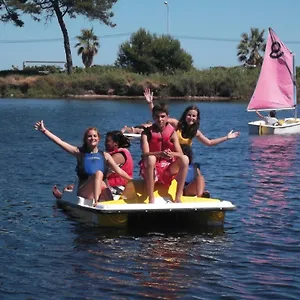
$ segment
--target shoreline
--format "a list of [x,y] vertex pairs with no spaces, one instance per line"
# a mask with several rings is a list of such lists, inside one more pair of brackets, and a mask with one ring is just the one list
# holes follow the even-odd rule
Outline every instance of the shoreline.
[[[235,101],[239,99],[235,99],[228,97],[220,97],[212,96],[214,97],[200,96],[193,96],[175,97],[171,97],[167,96],[165,97],[159,96],[161,97],[154,96],[153,99],[156,100],[166,99],[167,100],[176,100],[181,101],[179,100],[192,101],[214,102],[226,102]],[[99,100],[103,100],[107,99],[111,100],[115,99],[120,100],[120,99],[141,100],[145,100],[145,96],[129,96],[109,95],[87,94],[83,94],[85,95],[67,95],[67,99],[78,99]]]

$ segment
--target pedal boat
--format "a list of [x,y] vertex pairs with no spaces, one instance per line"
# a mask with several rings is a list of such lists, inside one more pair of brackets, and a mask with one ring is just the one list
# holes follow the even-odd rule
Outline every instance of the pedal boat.
[[77,196],[76,189],[73,191],[64,191],[61,199],[57,199],[57,205],[79,221],[94,227],[119,228],[140,228],[144,227],[148,228],[154,226],[162,229],[167,227],[184,229],[191,227],[195,229],[210,226],[224,226],[225,212],[235,210],[235,206],[229,201],[222,201],[218,199],[208,198],[201,198],[189,196],[182,196],[181,203],[172,203],[175,195],[177,183],[174,179],[169,187],[157,183],[154,190],[155,200],[155,204],[149,204],[149,199],[147,195],[145,184],[143,180],[134,180],[129,182],[119,199],[99,202],[94,206],[92,200]]

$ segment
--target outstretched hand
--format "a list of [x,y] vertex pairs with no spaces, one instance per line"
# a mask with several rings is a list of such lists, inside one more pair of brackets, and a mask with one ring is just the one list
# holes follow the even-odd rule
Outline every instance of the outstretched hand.
[[44,125],[43,120],[41,120],[35,123],[35,130],[41,131],[45,131],[46,130]]
[[234,132],[232,129],[227,135],[227,139],[233,139],[237,138],[240,134],[240,132]]
[[153,92],[150,92],[152,91],[148,88],[147,87],[144,91],[144,95],[146,100],[149,104],[153,102]]

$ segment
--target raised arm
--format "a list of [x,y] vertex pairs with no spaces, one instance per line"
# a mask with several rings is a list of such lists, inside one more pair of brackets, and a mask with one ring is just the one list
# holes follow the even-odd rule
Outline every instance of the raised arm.
[[152,115],[152,110],[154,106],[153,101],[153,92],[150,92],[152,91],[148,88],[147,87],[144,91],[144,95],[146,100],[149,105],[149,109],[150,109]]
[[104,156],[108,163],[110,167],[114,172],[127,180],[132,180],[132,177],[131,177],[123,170],[118,166],[110,154],[106,152],[104,152]]
[[55,135],[48,130],[44,125],[43,120],[36,122],[35,127],[35,129],[41,132],[51,140],[63,149],[69,153],[75,156],[79,153],[79,151],[78,147],[72,145],[65,142]]
[[[144,91],[144,95],[146,100],[149,105],[149,109],[152,115],[152,110],[154,106],[153,101],[153,92],[148,88],[147,87]],[[168,123],[170,123],[176,130],[178,125],[178,120],[174,118],[168,118]]]
[[240,134],[240,132],[234,132],[232,129],[226,136],[214,139],[210,139],[205,136],[200,130],[198,130],[196,136],[197,140],[203,143],[204,145],[209,146],[214,146],[228,140],[237,138]]
[[256,111],[256,113],[260,118],[265,120],[265,117],[258,112],[260,111]]
[[168,118],[168,123],[173,126],[176,131],[178,126],[179,121],[177,119],[173,118],[168,117],[170,118]]

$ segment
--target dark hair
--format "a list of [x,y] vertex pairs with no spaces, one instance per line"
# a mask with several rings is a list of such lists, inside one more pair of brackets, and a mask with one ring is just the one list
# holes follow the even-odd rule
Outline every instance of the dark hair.
[[109,136],[117,144],[119,148],[129,148],[131,144],[129,138],[123,135],[124,134],[120,131],[117,130],[113,131],[107,132],[106,136],[106,140]]
[[193,152],[191,146],[183,144],[182,146],[181,144],[181,147],[183,154],[187,156],[189,159],[189,163],[190,165],[193,161]]
[[[181,131],[183,139],[184,138],[189,138],[191,139],[195,137],[199,128],[200,124],[200,111],[198,107],[194,105],[192,105],[187,107],[181,116],[178,123],[177,129],[178,129]],[[190,110],[194,110],[197,111],[197,118],[195,123],[189,126],[186,121],[186,118],[187,114]]]
[[100,137],[101,138],[99,130],[95,127],[90,127],[86,129],[83,136],[83,145],[80,147],[81,151],[86,152],[88,152],[89,148],[87,145],[87,141],[85,140],[87,140],[88,132],[92,130],[96,132],[99,138],[99,142],[100,141]]
[[168,108],[168,106],[167,105],[162,103],[163,104],[157,104],[153,107],[152,111],[152,115],[154,118],[156,114],[159,113],[167,113],[165,114],[169,115]]
[[276,117],[276,112],[277,111],[274,110],[270,111],[269,115],[271,116],[269,117]]

